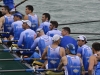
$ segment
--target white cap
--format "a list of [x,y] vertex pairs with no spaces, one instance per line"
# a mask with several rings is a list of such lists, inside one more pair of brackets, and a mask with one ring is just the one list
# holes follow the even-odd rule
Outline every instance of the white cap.
[[37,34],[40,33],[41,30],[44,30],[42,28],[38,28],[36,31]]
[[77,40],[81,40],[86,41],[87,44],[87,40],[86,36],[82,35],[79,35],[77,38]]
[[26,22],[28,26],[29,25],[31,28],[31,22],[28,20],[22,20],[22,22]]
[[63,37],[57,34],[55,34],[52,38],[53,41],[57,41],[61,38]]

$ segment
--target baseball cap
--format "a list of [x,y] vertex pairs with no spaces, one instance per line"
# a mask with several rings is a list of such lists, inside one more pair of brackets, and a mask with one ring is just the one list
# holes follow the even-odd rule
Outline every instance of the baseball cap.
[[42,30],[44,30],[42,28],[38,28],[36,31],[36,33],[38,33]]
[[26,22],[28,26],[29,25],[31,28],[31,22],[28,20],[22,20],[22,22]]
[[75,46],[72,44],[70,43],[66,45],[66,47],[69,51],[70,49],[70,51],[72,54],[76,54],[75,50]]
[[53,41],[57,41],[63,37],[57,34],[55,34],[52,38]]
[[79,35],[77,38],[77,40],[82,40],[86,42],[87,44],[87,40],[86,36],[82,35]]
[[16,16],[20,18],[21,19],[22,19],[22,15],[19,13],[15,13],[14,16]]

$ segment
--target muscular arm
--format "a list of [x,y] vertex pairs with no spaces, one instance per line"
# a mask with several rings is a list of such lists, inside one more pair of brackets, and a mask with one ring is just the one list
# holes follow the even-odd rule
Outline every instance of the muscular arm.
[[39,38],[35,39],[31,47],[31,50],[34,51],[38,45],[38,39]]
[[61,70],[64,65],[67,65],[67,59],[65,55],[64,58],[63,56],[58,67],[58,70]]
[[20,37],[17,44],[19,47],[20,48],[22,48],[23,40],[23,33],[21,33]]
[[1,32],[2,28],[4,21],[4,17],[1,17],[0,20],[0,30]]
[[65,56],[65,49],[62,47],[60,47],[60,55],[61,57]]
[[91,56],[89,60],[89,64],[88,71],[89,75],[92,75],[92,73],[95,62],[94,56]]
[[42,59],[45,59],[46,55],[47,55],[48,47],[46,47],[42,55]]

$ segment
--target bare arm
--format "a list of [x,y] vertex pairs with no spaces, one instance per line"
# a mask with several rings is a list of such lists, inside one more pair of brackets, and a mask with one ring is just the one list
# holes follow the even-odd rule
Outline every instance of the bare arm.
[[89,60],[89,61],[88,74],[91,75],[92,75],[93,68],[95,63],[94,56],[91,56]]
[[61,70],[64,65],[67,65],[67,59],[65,55],[64,58],[63,56],[58,67],[58,70]]
[[61,57],[65,56],[65,49],[62,47],[60,47],[60,55]]
[[4,21],[4,17],[1,17],[0,20],[0,30],[1,32],[2,28]]
[[45,59],[46,55],[47,55],[48,47],[46,47],[42,55],[42,59]]

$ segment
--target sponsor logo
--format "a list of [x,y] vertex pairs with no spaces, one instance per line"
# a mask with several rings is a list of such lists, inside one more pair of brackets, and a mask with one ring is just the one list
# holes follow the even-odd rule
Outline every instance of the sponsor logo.
[[80,71],[76,69],[73,70],[74,73],[78,73]]

